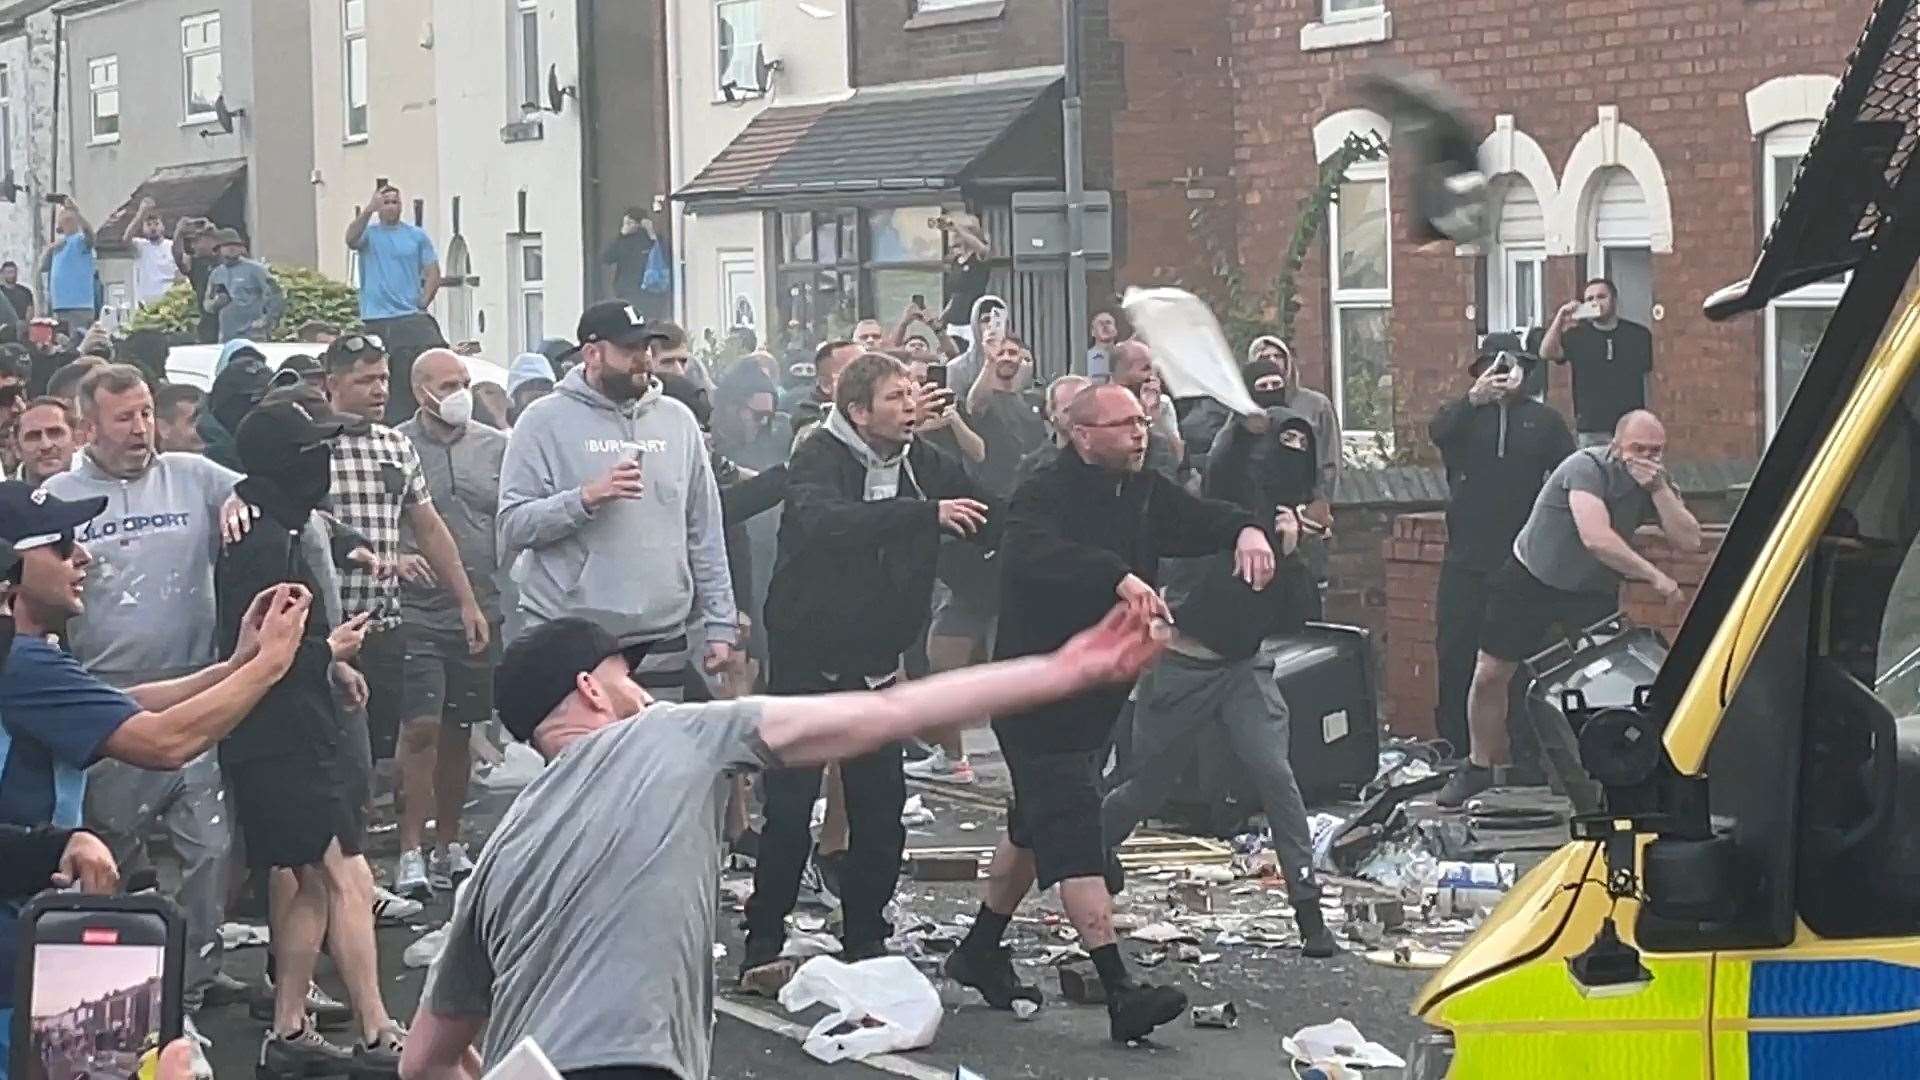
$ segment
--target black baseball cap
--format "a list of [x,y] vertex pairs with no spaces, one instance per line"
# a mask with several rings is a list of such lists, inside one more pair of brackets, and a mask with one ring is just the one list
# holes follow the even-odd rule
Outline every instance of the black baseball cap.
[[268,386],[271,390],[300,384],[310,375],[323,374],[325,369],[318,358],[309,354],[294,354],[286,359],[274,374]]
[[290,464],[302,452],[335,439],[347,430],[347,425],[336,418],[317,419],[295,402],[283,401],[258,406],[243,419],[234,435],[235,455],[248,472],[271,474]]
[[20,553],[70,537],[76,529],[101,513],[109,501],[103,496],[74,500],[62,499],[45,490],[21,481],[0,481],[0,545],[0,566],[11,566]]
[[1537,364],[1540,358],[1537,354],[1527,350],[1519,333],[1504,331],[1495,331],[1483,336],[1469,365],[1470,372],[1476,375],[1490,363],[1503,354],[1511,356],[1514,362],[1524,368]]
[[507,731],[523,742],[530,742],[535,729],[574,691],[578,675],[590,672],[606,659],[623,651],[617,640],[596,622],[569,616],[527,630],[506,648],[494,674],[495,709]]
[[661,335],[659,330],[650,326],[630,303],[615,300],[598,303],[584,310],[577,327],[578,344],[573,351],[593,342],[606,342],[623,346],[638,345]]

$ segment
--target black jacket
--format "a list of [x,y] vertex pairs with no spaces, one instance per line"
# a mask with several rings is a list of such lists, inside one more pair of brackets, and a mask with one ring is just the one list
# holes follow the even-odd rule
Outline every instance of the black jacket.
[[1449,532],[1447,562],[1489,572],[1498,568],[1509,556],[1514,539],[1526,521],[1546,477],[1576,448],[1574,438],[1558,411],[1526,397],[1512,404],[1473,406],[1464,396],[1443,406],[1429,423],[1429,436],[1441,453],[1450,491],[1446,514]]
[[1219,428],[1207,455],[1202,491],[1206,497],[1233,503],[1254,512],[1270,515],[1273,508],[1282,505],[1297,507],[1329,493],[1321,491],[1315,434],[1309,419],[1283,406],[1266,409],[1272,427],[1264,434],[1251,433],[1234,417]]
[[778,506],[785,498],[787,482],[787,466],[783,463],[744,479],[739,465],[715,451],[711,455],[714,474],[721,492],[722,514],[732,589],[743,612],[753,595],[754,571],[751,541],[745,525],[749,520]]
[[[1008,510],[1000,547],[1003,573],[1002,611],[995,651],[996,659],[1047,653],[1101,619],[1117,603],[1116,587],[1129,573],[1154,584],[1162,557],[1201,556],[1232,549],[1241,530],[1256,524],[1255,517],[1228,503],[1194,497],[1162,474],[1149,470],[1119,476],[1088,464],[1070,449],[1062,452],[1017,490]],[[1003,747],[1012,744],[1031,752],[1095,751],[1103,745],[1129,690],[1117,685],[995,722],[995,730]]]
[[[344,749],[344,729],[334,701],[331,679],[332,656],[321,582],[302,553],[297,528],[281,521],[268,508],[241,542],[225,547],[216,564],[215,582],[221,654],[229,657],[236,645],[241,622],[253,597],[266,588],[289,581],[303,584],[315,595],[292,667],[220,744],[220,760],[237,762],[289,755],[318,762],[330,761]],[[352,541],[335,538],[335,561],[345,553],[339,549]]]
[[[773,653],[788,663],[802,663],[841,675],[878,675],[892,672],[926,627],[941,535],[936,501],[949,498],[971,498],[991,503],[958,463],[922,441],[911,444],[900,472],[900,493],[892,499],[864,502],[866,467],[845,444],[824,428],[802,438],[788,467],[786,500],[764,612]],[[988,527],[977,538],[989,543],[997,532],[991,510]]]

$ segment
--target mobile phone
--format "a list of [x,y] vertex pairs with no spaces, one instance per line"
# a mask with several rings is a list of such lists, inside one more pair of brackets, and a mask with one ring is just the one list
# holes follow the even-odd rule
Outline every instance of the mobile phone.
[[51,205],[63,205],[68,197],[64,194],[60,193],[50,193],[44,196],[45,202]]
[[644,448],[636,446],[631,452],[629,456],[629,461],[637,466],[642,466],[644,461]]
[[36,319],[29,324],[28,331],[28,341],[33,344],[40,345],[50,345],[53,341],[55,333],[55,324],[52,320]]
[[1309,517],[1307,513],[1308,507],[1304,506],[1294,507],[1294,513],[1304,534],[1322,535],[1328,532],[1327,527]]
[[1601,311],[1600,304],[1596,302],[1584,302],[1575,309],[1574,317],[1579,320],[1590,320],[1599,318]]
[[926,301],[925,294],[915,293],[910,298],[911,302],[915,307],[924,309],[926,306]]
[[391,185],[388,177],[381,176],[376,178],[376,186],[380,189],[384,189]]
[[139,1073],[145,1061],[182,1033],[185,944],[184,920],[176,906],[156,894],[104,897],[52,892],[31,903],[20,922],[21,957],[13,1017],[10,1076],[125,1077]]
[[948,366],[944,364],[930,364],[927,368],[926,382],[942,389],[948,388]]

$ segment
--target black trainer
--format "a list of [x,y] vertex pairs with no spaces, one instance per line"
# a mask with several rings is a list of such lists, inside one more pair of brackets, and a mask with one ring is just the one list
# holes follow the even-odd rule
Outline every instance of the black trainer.
[[1188,999],[1185,993],[1175,987],[1135,984],[1109,994],[1107,1006],[1110,1022],[1110,1036],[1116,1042],[1124,1044],[1144,1038],[1155,1028],[1181,1016],[1187,1009]]
[[1495,777],[1493,768],[1476,765],[1469,761],[1458,766],[1436,796],[1435,801],[1440,808],[1458,809],[1470,799],[1494,786]]
[[1038,1006],[1044,1003],[1044,995],[1038,987],[1021,983],[1016,976],[1011,960],[1010,948],[1004,946],[996,946],[990,949],[957,949],[945,959],[943,970],[947,977],[980,993],[991,1008],[1011,1011],[1014,1001],[1024,999]]
[[1302,950],[1305,957],[1319,959],[1331,958],[1339,952],[1337,941],[1325,922],[1324,915],[1317,898],[1294,906],[1295,919],[1302,937]]
[[843,962],[849,964],[890,955],[884,941],[870,941],[868,942],[844,942],[838,958]]

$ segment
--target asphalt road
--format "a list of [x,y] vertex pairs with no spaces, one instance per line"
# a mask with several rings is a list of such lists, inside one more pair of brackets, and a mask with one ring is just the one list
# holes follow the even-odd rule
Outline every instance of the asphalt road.
[[[1346,1016],[1371,1038],[1400,1051],[1419,1027],[1405,1010],[1423,975],[1376,966],[1351,953],[1328,961],[1304,960],[1295,948],[1219,948],[1220,958],[1204,964],[1165,963],[1143,974],[1184,987],[1197,1005],[1233,999],[1243,1019],[1235,1030],[1196,1029],[1184,1020],[1162,1029],[1150,1045],[1123,1048],[1108,1040],[1104,1008],[1065,1004],[1051,971],[1033,963],[1022,968],[1023,976],[1044,986],[1050,1001],[1030,1022],[988,1009],[970,992],[938,980],[946,1010],[938,1037],[930,1048],[871,1063],[823,1066],[802,1053],[797,1038],[817,1014],[789,1018],[774,1002],[725,993],[719,1003],[712,1077],[727,1080],[894,1075],[941,1080],[963,1065],[985,1079],[1152,1077],[1159,1080],[1285,1075],[1278,1039],[1304,1026]],[[412,1015],[425,971],[405,969],[400,958],[405,946],[446,918],[451,898],[439,897],[409,926],[384,928],[378,936],[388,1007],[399,1018]],[[220,1079],[245,1077],[253,1067],[263,1027],[238,1006],[201,1013],[200,1029],[215,1042],[208,1054]],[[1000,815],[975,803],[955,803],[932,796],[937,822],[910,835],[910,846],[990,843],[1000,824]],[[951,928],[953,916],[974,910],[978,898],[971,883],[931,884],[902,879],[897,925],[926,921]],[[1165,889],[1146,875],[1134,875],[1123,907],[1145,920],[1154,917]],[[730,988],[740,952],[738,913],[722,907],[722,943],[729,951],[716,968],[719,985]],[[1033,956],[1059,932],[1044,921],[1022,921],[1011,936],[1018,956]],[[229,972],[257,985],[264,971],[265,949],[251,948],[229,954]],[[505,809],[509,798],[491,795],[469,815],[469,835],[477,841]],[[393,834],[372,837],[376,862],[391,870]],[[1050,898],[1029,901],[1036,920],[1059,908]],[[1137,957],[1152,946],[1129,940],[1122,948]],[[341,997],[338,981],[323,970],[322,982]]]

